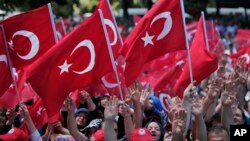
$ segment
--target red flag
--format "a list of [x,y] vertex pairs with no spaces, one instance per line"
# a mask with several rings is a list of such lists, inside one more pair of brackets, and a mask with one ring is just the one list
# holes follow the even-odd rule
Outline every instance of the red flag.
[[185,50],[185,41],[181,8],[179,0],[162,0],[155,4],[154,6],[141,20],[128,37],[120,51],[125,58],[126,62],[125,73],[126,85],[128,86],[133,83],[133,82],[140,73],[144,63],[146,63],[154,59],[159,57],[168,52],[172,52],[178,50]]
[[192,41],[197,30],[197,26],[198,22],[196,21],[194,21],[192,22],[188,24],[187,23],[186,29],[187,27],[187,38],[189,42],[190,46],[192,42]]
[[230,54],[229,56],[232,60],[232,66],[235,66],[235,64],[238,58],[245,58],[245,63],[249,68],[250,66],[250,46],[246,47],[245,47],[240,50],[236,53],[234,54]]
[[48,117],[45,107],[44,109],[44,105],[43,102],[41,98],[40,98],[38,99],[37,99],[35,103],[30,107],[28,107],[29,112],[33,122],[34,122],[35,127],[38,129],[39,129],[45,124],[48,122]]
[[13,16],[1,22],[4,28],[6,39],[8,43],[11,59],[14,67],[18,69],[29,65],[33,63],[37,59],[45,52],[55,44],[55,38],[52,25],[51,19],[54,19],[50,17],[49,8],[49,4],[34,10],[29,11],[19,15]]
[[28,134],[22,130],[18,128],[12,128],[8,133],[0,135],[0,139],[6,141],[27,141],[29,138]]
[[[13,83],[9,88],[3,95],[3,96],[0,97],[0,106],[2,106],[6,108],[14,108],[18,103],[18,101],[15,89],[14,88]],[[36,96],[36,94],[33,89],[30,85],[29,83],[25,83],[21,92],[19,92],[19,94],[21,102],[25,102],[31,99],[35,96]]]
[[148,73],[160,70],[164,68],[165,67],[167,67],[177,65],[175,64],[181,60],[185,60],[186,56],[187,56],[187,52],[184,50],[182,51],[178,51],[165,54],[165,55],[158,58],[152,61],[151,61],[144,65],[143,70],[143,71]]
[[[34,89],[37,93],[42,98],[47,111],[49,118],[57,114],[62,105],[64,100],[70,92],[74,90],[79,88],[83,88],[90,85],[99,80],[103,76],[112,70],[112,66],[109,55],[107,44],[101,22],[98,12],[96,12],[81,24],[75,29],[68,34],[47,52],[43,56],[41,59],[36,61],[34,65],[31,66],[24,71],[26,75],[23,79],[28,78],[28,80]],[[97,31],[99,32],[92,32]]]
[[67,34],[66,31],[65,25],[63,19],[61,19],[57,21],[56,24],[56,34],[59,40],[60,39],[62,38]]
[[236,42],[237,44],[237,50],[240,50],[245,47],[250,45],[250,30],[242,29],[238,29],[237,32]]
[[[103,77],[101,78],[103,86],[107,89],[107,90],[110,95],[114,96],[114,95],[119,98],[122,99],[120,94],[119,87],[115,73],[116,72],[113,72],[109,73]],[[125,98],[124,96],[126,87],[125,83],[123,70],[124,58],[120,57],[119,57],[116,62],[117,72],[120,83],[120,86],[123,94],[123,98]]]
[[[192,66],[193,78],[197,83],[195,84],[199,84],[203,79],[207,77],[213,72],[217,69],[218,65],[218,61],[217,57],[206,49],[205,39],[204,35],[204,31],[202,21],[202,17],[201,17],[198,24],[197,31],[193,40],[190,52],[191,56],[191,62]],[[181,97],[183,96],[183,92],[186,87],[190,84],[190,78],[188,64],[186,63],[184,67],[184,69],[179,79],[175,85],[174,88],[175,91],[178,96]]]
[[166,92],[171,95],[174,95],[173,88],[175,83],[182,71],[183,65],[185,62],[187,54],[185,50],[181,51],[175,52],[169,53],[146,64],[143,69],[144,70],[144,74],[139,77],[139,79],[142,83],[143,84],[150,83],[153,90],[158,93],[159,92]]
[[9,67],[7,58],[6,49],[3,38],[2,33],[1,27],[0,29],[0,75],[1,73],[0,82],[0,98],[9,87],[12,82],[12,78],[11,76]]
[[97,8],[97,9],[101,9],[103,13],[104,19],[104,23],[106,26],[108,33],[110,41],[110,45],[111,45],[114,57],[115,58],[117,58],[119,56],[118,52],[122,45],[122,42],[119,31],[118,31],[116,22],[113,15],[112,10],[110,6],[109,0],[100,0],[100,2]]

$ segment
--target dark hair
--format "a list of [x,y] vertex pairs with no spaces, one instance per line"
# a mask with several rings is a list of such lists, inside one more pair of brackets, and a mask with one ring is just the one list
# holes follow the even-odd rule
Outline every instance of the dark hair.
[[212,127],[213,127],[213,123],[214,121],[221,122],[221,114],[219,113],[215,113],[211,118],[211,119],[207,124],[208,129]]
[[227,128],[223,126],[214,126],[210,128],[207,133],[208,133],[208,134],[212,132],[216,134],[222,133],[224,129],[225,132],[226,130],[226,132],[229,137],[229,132]]

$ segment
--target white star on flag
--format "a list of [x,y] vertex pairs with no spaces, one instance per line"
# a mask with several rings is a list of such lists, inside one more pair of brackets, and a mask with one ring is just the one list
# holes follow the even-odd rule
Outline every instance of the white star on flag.
[[65,60],[64,64],[60,66],[57,66],[61,69],[60,74],[60,75],[65,72],[69,72],[68,68],[73,64],[69,64],[68,65],[67,60]]
[[40,116],[43,108],[41,107],[40,106],[37,112],[37,117]]
[[144,47],[145,47],[149,44],[153,45],[153,41],[151,40],[155,37],[153,36],[149,36],[148,32],[147,31],[145,37],[140,38],[144,41]]

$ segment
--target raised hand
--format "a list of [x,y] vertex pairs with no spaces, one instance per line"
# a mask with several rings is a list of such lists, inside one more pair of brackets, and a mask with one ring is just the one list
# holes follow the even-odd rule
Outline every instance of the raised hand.
[[105,120],[113,121],[114,120],[116,115],[118,114],[118,99],[116,97],[112,97],[107,103],[107,104],[104,111],[104,116]]
[[232,93],[230,92],[225,90],[225,91],[222,92],[221,97],[221,101],[223,106],[231,106],[235,100],[236,98],[236,96],[229,93]]
[[191,106],[191,113],[195,116],[202,116],[203,112],[203,100],[201,98],[197,97],[198,98],[194,98],[192,101]]
[[246,85],[247,84],[247,80],[249,76],[250,71],[247,66],[244,65],[243,67],[239,68],[237,72],[235,72],[235,79],[236,83],[243,84],[241,85]]
[[209,87],[207,94],[208,94],[208,98],[215,100],[216,99],[219,97],[221,91],[223,90],[224,86],[224,82],[223,78],[219,77],[216,78],[216,79],[212,81]]
[[124,118],[130,116],[131,116],[132,113],[131,112],[129,105],[127,104],[123,101],[120,106],[121,106],[120,109],[120,113]]
[[68,111],[73,111],[75,107],[74,106],[73,102],[70,96],[68,96],[65,100],[64,102],[66,107]]
[[131,100],[134,102],[138,102],[140,98],[141,87],[142,87],[140,82],[139,81],[135,81],[132,85],[128,87],[128,93],[131,97]]
[[193,97],[198,94],[197,91],[197,87],[193,85],[195,84],[190,83],[188,87],[185,89],[184,93],[183,100],[189,100],[187,101],[191,102],[192,98]]
[[172,133],[176,135],[182,135],[182,137],[185,131],[187,119],[187,113],[184,109],[180,108],[175,112],[172,125]]
[[146,109],[149,107],[147,107],[149,102],[148,97],[150,93],[146,90],[142,90],[140,96],[140,100],[139,100],[142,107],[142,109]]
[[19,108],[21,115],[24,119],[24,121],[30,120],[31,118],[29,114],[29,112],[25,104],[20,104],[20,108]]
[[87,102],[91,100],[91,98],[88,92],[84,90],[81,90],[80,93],[80,102],[82,103]]

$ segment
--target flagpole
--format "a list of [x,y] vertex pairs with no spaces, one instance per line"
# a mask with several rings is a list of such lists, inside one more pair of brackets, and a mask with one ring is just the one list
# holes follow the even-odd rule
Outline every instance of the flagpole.
[[111,12],[112,18],[115,24],[116,29],[118,33],[118,35],[122,45],[123,47],[123,43],[124,44],[118,29],[118,25],[117,25],[116,21],[112,12],[112,10],[109,0],[106,0],[108,4],[109,8]]
[[203,11],[201,12],[203,24],[204,33],[206,46],[206,47],[209,52],[210,48],[208,43],[207,30],[206,29],[205,16]]
[[67,34],[65,25],[62,17],[60,17],[60,21],[62,25],[63,31],[65,35]]
[[118,75],[117,69],[116,67],[114,58],[112,50],[110,43],[110,42],[107,31],[106,27],[104,23],[104,18],[102,12],[101,8],[100,10],[99,8],[98,10],[102,24],[105,36],[107,43],[109,53],[112,64],[113,70],[114,70],[118,85],[120,96],[122,101],[123,99],[123,95],[121,87],[121,85]]
[[186,23],[185,20],[185,13],[183,0],[180,0],[181,6],[182,16],[184,29],[185,39],[186,46],[188,59],[189,72],[190,76],[190,81],[193,85],[193,75],[192,70],[191,57],[189,47],[190,49],[187,37]]
[[50,3],[47,4],[49,11],[50,17],[53,31],[55,40],[56,44],[57,43],[59,39],[58,38],[56,34],[56,30],[54,18],[52,10],[51,5]]
[[20,96],[18,90],[17,85],[15,79],[15,77],[13,71],[12,67],[13,69],[12,63],[10,58],[10,54],[8,48],[6,36],[5,31],[3,25],[1,25],[1,28],[3,32],[3,36],[5,48],[7,56],[7,60],[9,68],[13,82],[14,87],[18,101],[19,105],[21,104]]

